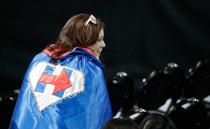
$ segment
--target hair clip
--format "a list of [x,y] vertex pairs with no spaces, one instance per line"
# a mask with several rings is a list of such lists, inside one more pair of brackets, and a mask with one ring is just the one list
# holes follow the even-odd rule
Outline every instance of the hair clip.
[[93,22],[91,23],[96,24],[96,18],[92,15],[90,15],[90,16],[86,22],[85,24],[86,26],[90,23],[88,22]]

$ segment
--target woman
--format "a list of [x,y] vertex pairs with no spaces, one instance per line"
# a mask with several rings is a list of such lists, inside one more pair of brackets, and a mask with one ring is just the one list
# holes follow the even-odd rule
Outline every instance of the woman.
[[10,126],[11,129],[75,129],[100,129],[105,122],[112,118],[112,114],[110,102],[103,73],[104,65],[100,62],[99,57],[105,45],[103,38],[104,38],[104,23],[92,15],[84,14],[78,14],[69,19],[62,29],[56,42],[50,45],[40,53],[34,57],[25,75],[18,99],[14,111]]

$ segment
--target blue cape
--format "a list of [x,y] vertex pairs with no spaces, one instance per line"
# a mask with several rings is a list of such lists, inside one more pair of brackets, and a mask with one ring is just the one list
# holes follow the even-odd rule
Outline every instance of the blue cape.
[[40,53],[34,57],[25,75],[15,107],[12,118],[10,124],[10,129],[100,129],[103,124],[107,121],[112,118],[112,114],[111,107],[106,85],[105,79],[103,74],[103,70],[104,66],[98,59],[87,51],[81,48],[76,48],[69,54],[64,57],[57,59],[57,63],[58,64],[54,65],[49,62],[52,57],[44,53]]

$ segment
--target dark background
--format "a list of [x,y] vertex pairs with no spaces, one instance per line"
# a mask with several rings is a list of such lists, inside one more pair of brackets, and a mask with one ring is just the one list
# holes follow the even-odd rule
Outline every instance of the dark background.
[[106,25],[105,30],[105,37],[106,47],[103,53],[102,62],[106,65],[105,74],[108,80],[114,73],[121,71],[125,71],[136,80],[145,76],[153,70],[161,68],[168,62],[175,62],[181,66],[186,71],[196,63],[199,59],[206,59],[210,57],[210,0],[106,0],[102,1],[98,0],[91,0],[87,1],[77,0],[41,0],[43,1],[35,0],[8,0],[0,3],[0,12],[1,18],[0,22],[1,32],[0,62],[1,66],[0,75],[1,80],[0,95],[5,94],[14,89],[20,88],[22,80],[28,66],[34,55],[43,50],[47,44],[55,40],[61,28],[70,17],[79,13],[90,13],[104,21]]

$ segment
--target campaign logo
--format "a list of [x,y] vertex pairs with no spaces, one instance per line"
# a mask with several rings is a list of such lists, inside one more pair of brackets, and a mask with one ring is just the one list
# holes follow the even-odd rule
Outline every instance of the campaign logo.
[[65,66],[55,65],[50,64],[46,62],[40,62],[33,68],[32,69],[29,75],[29,80],[31,84],[31,88],[36,100],[37,106],[40,111],[51,105],[55,104],[68,97],[74,96],[75,95],[83,91],[84,89],[84,76],[82,72],[78,70],[69,68]]

